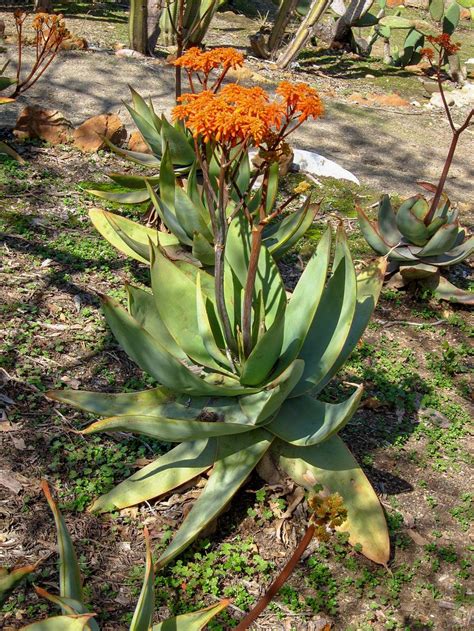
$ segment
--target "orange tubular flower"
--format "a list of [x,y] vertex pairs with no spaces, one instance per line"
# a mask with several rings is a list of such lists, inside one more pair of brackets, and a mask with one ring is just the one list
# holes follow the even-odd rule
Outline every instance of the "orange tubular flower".
[[446,52],[448,56],[456,54],[460,50],[461,46],[460,43],[456,43],[452,42],[449,34],[445,33],[437,36],[427,36],[427,40],[433,45],[437,45]]
[[276,91],[283,99],[290,115],[299,114],[299,121],[302,122],[310,117],[317,118],[323,114],[324,110],[321,100],[315,89],[304,83],[291,83],[283,80],[279,85]]
[[203,51],[196,47],[188,49],[181,57],[172,62],[174,66],[179,66],[193,72],[202,72],[207,76],[213,69],[221,68],[225,71],[231,68],[236,68],[243,65],[244,61],[243,55],[233,48],[218,48],[207,51]]
[[429,60],[433,60],[434,56],[434,52],[432,49],[428,48],[424,48],[419,51],[421,55],[428,59]]

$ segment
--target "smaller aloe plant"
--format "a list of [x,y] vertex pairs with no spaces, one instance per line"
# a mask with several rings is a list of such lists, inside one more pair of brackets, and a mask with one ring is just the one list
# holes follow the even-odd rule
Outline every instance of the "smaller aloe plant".
[[[23,627],[23,631],[99,631],[99,627],[93,614],[89,612],[84,600],[81,575],[76,553],[63,517],[52,496],[47,483],[43,480],[42,488],[55,519],[59,554],[60,584],[60,596],[54,595],[42,588],[35,588],[38,594],[61,608],[62,614],[39,621]],[[174,617],[153,625],[154,601],[154,569],[148,532],[146,528],[144,533],[146,544],[146,567],[143,585],[130,626],[130,631],[201,631],[210,620],[227,607],[229,601],[223,600],[215,605],[202,610]]]
[[429,62],[436,76],[443,104],[452,133],[452,139],[442,172],[437,186],[426,182],[418,182],[422,187],[434,194],[430,203],[420,194],[405,201],[395,214],[387,195],[381,199],[377,222],[372,223],[359,207],[358,212],[361,229],[368,243],[378,253],[387,256],[391,264],[388,270],[389,275],[397,274],[392,284],[401,287],[417,281],[434,292],[435,296],[441,299],[468,304],[474,304],[474,294],[458,289],[440,274],[442,269],[463,261],[469,257],[474,249],[474,237],[467,238],[465,230],[459,226],[457,210],[451,208],[450,202],[444,191],[447,178],[461,134],[468,128],[474,115],[474,107],[468,114],[464,122],[458,128],[454,123],[444,92],[441,69],[445,58],[458,52],[460,46],[452,42],[448,34],[444,33],[438,36],[431,36],[427,38],[433,48],[422,49],[421,53]]
[[415,281],[432,290],[438,298],[470,304],[474,304],[474,295],[457,288],[441,275],[442,269],[465,260],[474,250],[474,237],[466,238],[465,230],[460,227],[457,217],[458,211],[451,208],[449,200],[446,195],[430,217],[430,203],[421,195],[414,196],[402,203],[396,213],[389,198],[386,194],[380,201],[377,222],[371,222],[362,210],[358,209],[361,230],[369,245],[379,254],[388,256],[390,263],[388,270],[389,277],[395,275],[393,282],[402,286]]

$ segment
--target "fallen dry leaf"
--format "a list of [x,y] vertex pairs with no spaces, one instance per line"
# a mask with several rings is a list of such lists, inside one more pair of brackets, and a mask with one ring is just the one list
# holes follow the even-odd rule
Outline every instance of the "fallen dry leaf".
[[22,484],[13,476],[11,471],[5,470],[0,470],[0,484],[8,489],[14,493],[18,495],[23,488]]

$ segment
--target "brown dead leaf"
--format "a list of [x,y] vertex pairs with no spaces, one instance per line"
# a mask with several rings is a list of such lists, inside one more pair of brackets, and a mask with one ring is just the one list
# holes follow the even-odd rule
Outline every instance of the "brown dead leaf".
[[0,484],[11,491],[15,494],[18,495],[21,491],[23,489],[23,485],[14,476],[11,471],[5,470],[0,470]]
[[15,448],[15,449],[20,450],[24,450],[27,448],[25,442],[23,438],[18,438],[12,437],[12,441]]

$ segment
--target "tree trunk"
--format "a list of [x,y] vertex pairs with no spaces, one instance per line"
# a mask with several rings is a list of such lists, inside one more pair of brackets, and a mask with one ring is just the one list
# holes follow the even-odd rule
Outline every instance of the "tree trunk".
[[160,18],[165,0],[147,0],[147,45],[149,54],[153,55],[154,53],[160,32]]
[[129,31],[130,47],[140,53],[153,55],[160,31],[159,26],[159,20],[162,10],[162,4],[161,0],[131,0],[129,19]]
[[36,12],[47,13],[51,13],[53,10],[53,4],[52,0],[34,0],[34,11]]

